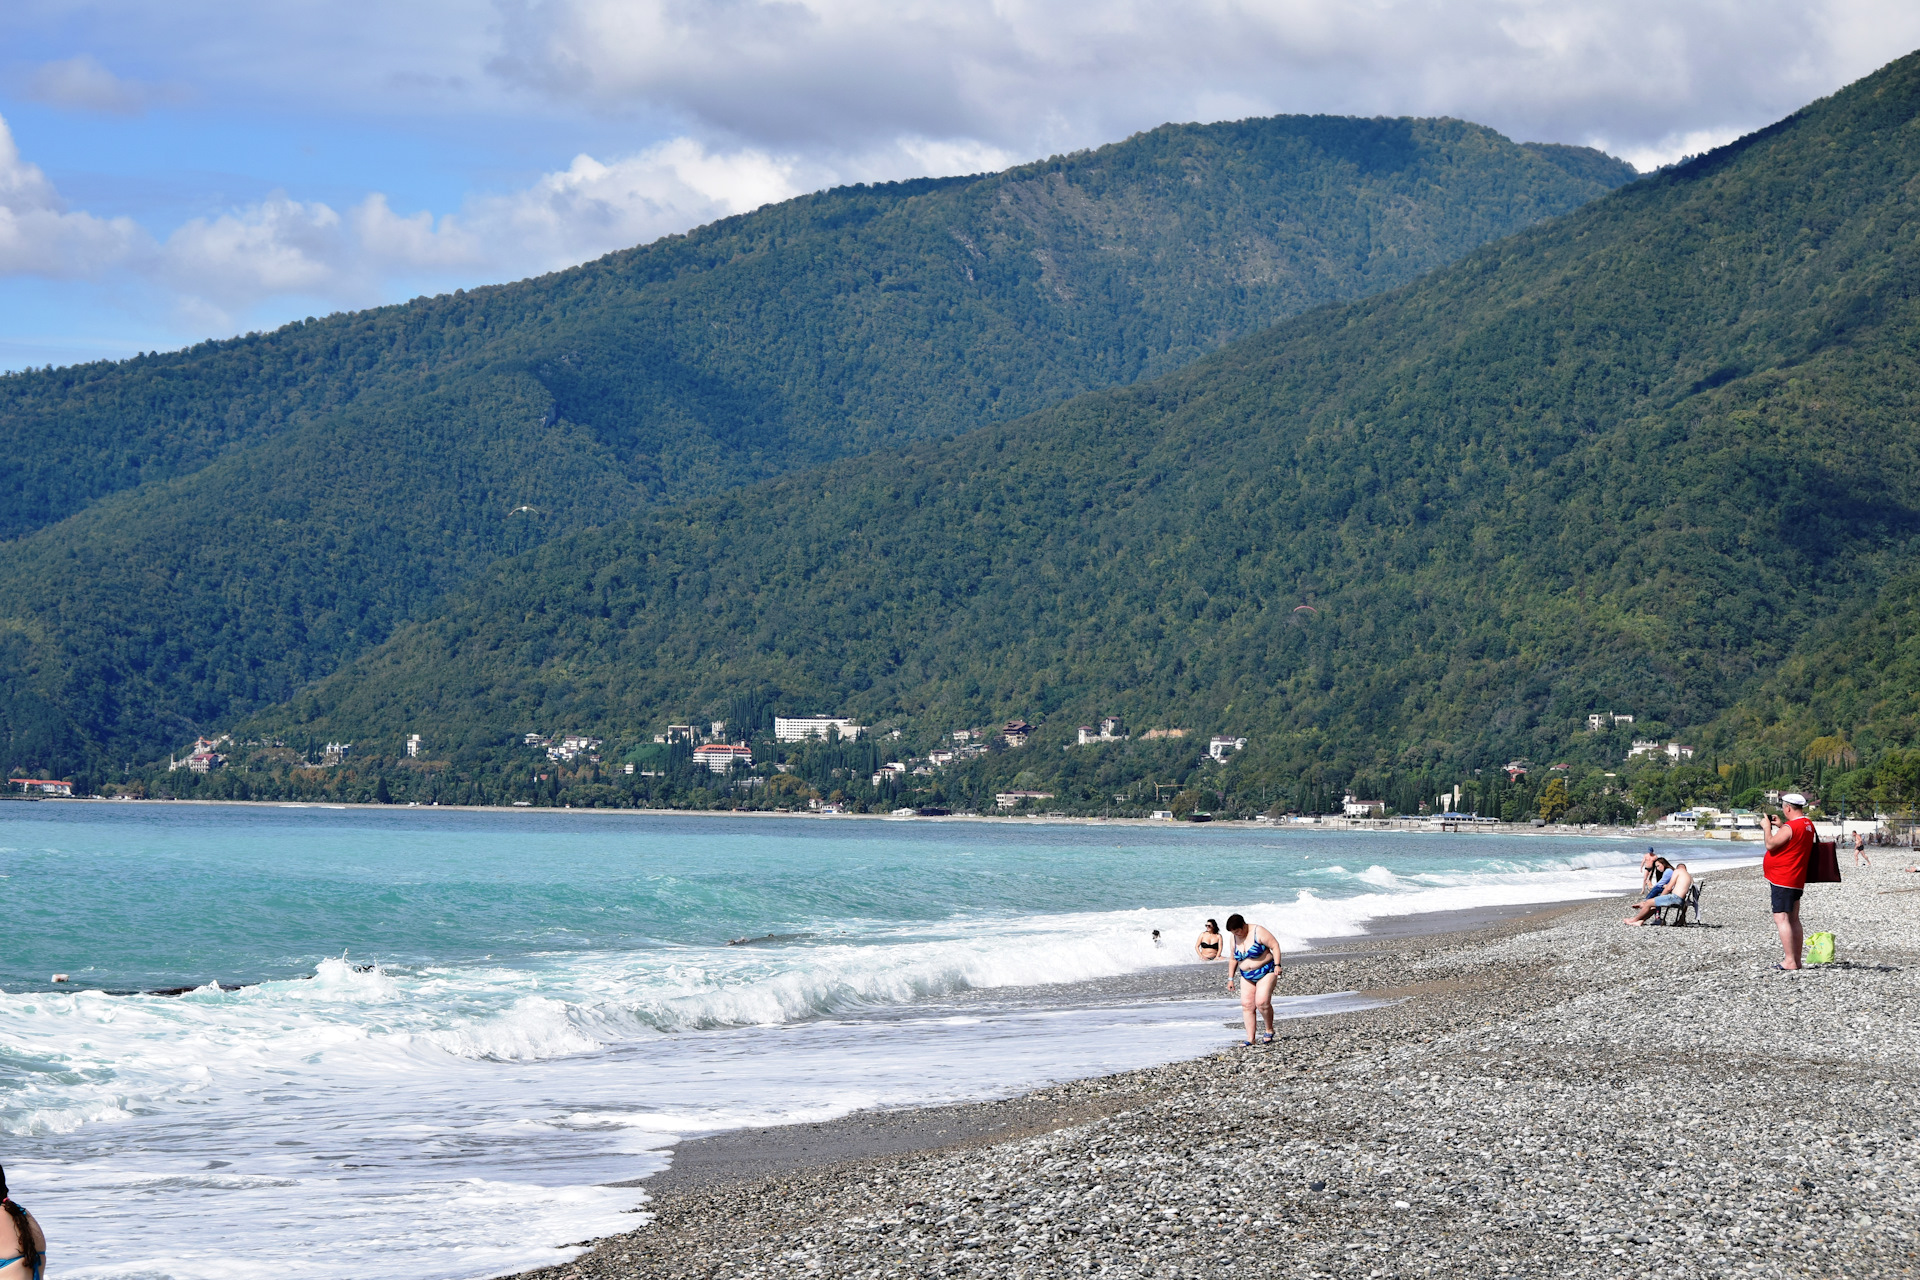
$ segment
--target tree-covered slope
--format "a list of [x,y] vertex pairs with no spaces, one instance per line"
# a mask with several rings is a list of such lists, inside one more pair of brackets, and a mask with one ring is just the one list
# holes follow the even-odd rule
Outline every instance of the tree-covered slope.
[[270,703],[385,636],[479,566],[556,534],[612,519],[645,502],[706,494],[903,439],[959,433],[1097,388],[1168,370],[1282,316],[1399,284],[1488,240],[1577,206],[1630,176],[1620,163],[1581,149],[1521,145],[1460,121],[1283,119],[1165,128],[1108,148],[984,177],[842,189],[802,198],[545,278],[305,324],[171,355],[0,378],[0,423],[37,445],[0,463],[0,531],[15,536],[0,571],[0,642],[16,660],[0,692],[6,764],[62,769],[83,758],[150,758],[184,735]]
[[492,570],[462,599],[311,690],[270,723],[314,733],[385,736],[412,730],[475,749],[527,728],[569,725],[634,736],[768,689],[790,711],[840,709],[867,720],[972,725],[1015,713],[1071,725],[1114,710],[1130,721],[1249,733],[1274,767],[1439,759],[1468,764],[1577,748],[1585,712],[1612,709],[1673,726],[1705,724],[1790,654],[1815,622],[1852,610],[1911,562],[1920,528],[1920,204],[1920,57],[1908,58],[1760,133],[1483,250],[1396,293],[1297,318],[1151,384],[1093,394],[1033,416],[575,534]]
[[1892,749],[1920,747],[1920,568],[1898,574],[1876,593],[1811,624],[1787,660],[1744,696],[1712,726],[1712,738],[1721,741],[1750,741],[1796,755],[1817,739],[1837,739],[1836,753],[1865,760]]
[[1516,145],[1489,130],[1455,121],[1286,117],[1208,126],[1167,126],[1115,145],[990,176],[842,188],[786,202],[539,279],[291,325],[275,332],[127,360],[0,377],[0,428],[35,445],[0,458],[0,539],[62,519],[106,494],[191,472],[224,453],[375,395],[405,398],[449,372],[504,361],[526,367],[555,394],[560,413],[599,432],[659,492],[683,495],[908,436],[938,434],[1021,413],[1084,390],[1174,368],[1197,353],[1312,306],[1394,286],[1481,243],[1569,209],[1632,178],[1628,166],[1587,149]]

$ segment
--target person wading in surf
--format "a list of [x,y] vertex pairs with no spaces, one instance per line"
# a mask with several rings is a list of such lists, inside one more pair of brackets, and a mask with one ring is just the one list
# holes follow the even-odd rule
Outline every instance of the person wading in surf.
[[10,1198],[3,1169],[0,1169],[0,1219],[0,1280],[43,1280],[45,1260],[45,1237],[39,1225],[30,1214]]
[[1244,1018],[1246,1047],[1255,1044],[1258,1015],[1264,1011],[1267,1027],[1265,1043],[1272,1043],[1275,1033],[1272,994],[1282,969],[1280,948],[1274,936],[1263,927],[1251,924],[1236,912],[1227,919],[1226,928],[1232,940],[1232,960],[1229,971],[1229,990],[1233,991],[1237,982]]

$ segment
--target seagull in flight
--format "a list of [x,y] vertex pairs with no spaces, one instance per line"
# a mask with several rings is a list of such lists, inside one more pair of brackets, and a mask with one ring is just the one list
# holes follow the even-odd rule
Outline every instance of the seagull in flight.
[[526,512],[538,514],[538,509],[530,505],[524,504],[514,508],[507,514],[516,514],[522,512]]

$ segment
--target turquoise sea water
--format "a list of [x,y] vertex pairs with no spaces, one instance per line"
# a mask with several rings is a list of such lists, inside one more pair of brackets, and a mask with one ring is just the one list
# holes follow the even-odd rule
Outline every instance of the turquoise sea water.
[[[659,1150],[687,1133],[1016,1091],[1040,1082],[1166,1061],[1228,1043],[1227,1003],[1149,1001],[1077,1011],[1103,979],[1186,961],[1200,919],[1244,910],[1290,944],[1357,932],[1378,915],[1614,893],[1636,881],[1639,845],[1561,838],[1364,834],[1307,830],[1095,826],[45,802],[0,806],[0,883],[9,922],[0,964],[0,1140],[17,1191],[54,1228],[63,1274],[106,1277],[325,1276],[483,1277],[567,1256],[557,1246],[628,1226],[636,1193],[598,1186],[660,1167]],[[186,995],[110,994],[185,987]]]

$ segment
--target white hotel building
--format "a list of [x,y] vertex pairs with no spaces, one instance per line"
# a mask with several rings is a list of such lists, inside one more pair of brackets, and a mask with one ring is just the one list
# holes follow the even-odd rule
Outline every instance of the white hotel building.
[[827,738],[829,728],[836,729],[841,740],[850,740],[858,737],[865,732],[865,727],[855,724],[849,718],[833,717],[798,717],[792,718],[775,716],[774,721],[774,735],[778,742],[797,742],[815,738]]

